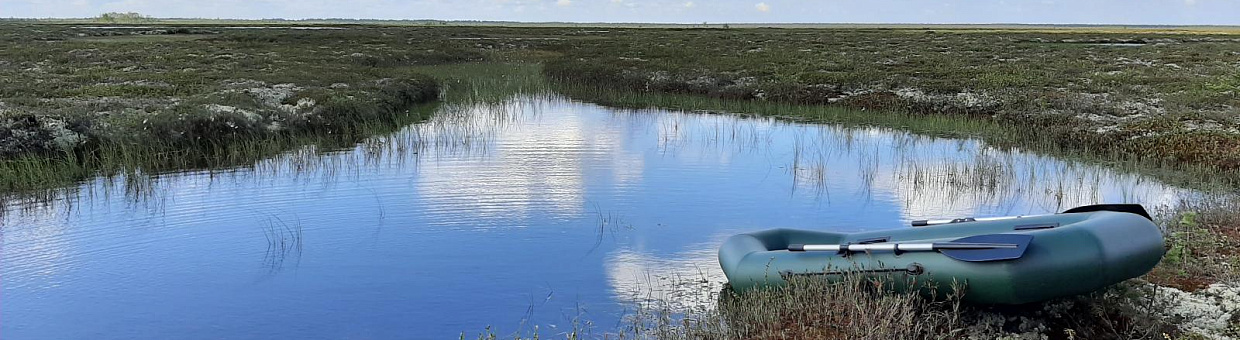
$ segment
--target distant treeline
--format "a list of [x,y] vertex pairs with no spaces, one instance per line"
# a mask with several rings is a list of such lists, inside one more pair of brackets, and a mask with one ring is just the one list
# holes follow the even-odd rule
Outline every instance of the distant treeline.
[[97,19],[103,22],[116,23],[139,22],[151,22],[157,19],[134,12],[110,12],[101,14]]

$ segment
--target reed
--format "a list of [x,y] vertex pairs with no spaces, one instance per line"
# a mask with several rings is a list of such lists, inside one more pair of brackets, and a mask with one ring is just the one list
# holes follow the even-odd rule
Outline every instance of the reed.
[[700,113],[729,114],[745,117],[767,117],[793,122],[832,124],[841,128],[892,129],[930,138],[977,139],[998,150],[1030,152],[1080,163],[1103,166],[1122,172],[1132,172],[1144,174],[1174,185],[1209,191],[1229,190],[1240,186],[1240,172],[1192,162],[1171,164],[1145,158],[1144,153],[1071,147],[1059,144],[1061,137],[1049,134],[1032,135],[1028,123],[996,121],[965,116],[913,114],[899,111],[878,112],[834,106],[808,105],[763,101],[749,101],[680,94],[633,91],[620,88],[583,83],[569,79],[552,83],[555,90],[575,99],[623,108],[638,109],[656,108]]
[[299,258],[303,249],[303,230],[301,222],[299,218],[294,220],[290,223],[285,221],[281,218],[273,215],[265,223],[262,231],[267,242],[267,247],[264,256],[263,263],[274,272],[282,268],[287,259],[291,256]]

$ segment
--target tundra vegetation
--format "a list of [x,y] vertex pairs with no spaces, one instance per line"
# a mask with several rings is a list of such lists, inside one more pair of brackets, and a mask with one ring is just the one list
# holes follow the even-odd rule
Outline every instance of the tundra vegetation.
[[[515,27],[422,25],[252,26],[242,30],[211,22],[167,26],[140,16],[115,16],[95,23],[142,21],[145,26],[103,27],[18,21],[0,24],[0,163],[0,192],[34,191],[64,186],[91,176],[239,165],[303,144],[347,145],[425,118],[417,106],[437,99],[457,68],[426,69],[417,66],[483,62],[535,64],[561,94],[605,104],[727,111],[812,122],[886,126],[945,136],[982,139],[994,145],[1081,159],[1141,172],[1208,192],[1211,197],[1161,209],[1157,214],[1168,238],[1168,256],[1151,274],[1094,294],[1017,307],[984,307],[885,292],[870,281],[799,282],[782,289],[741,296],[721,291],[719,308],[693,311],[640,308],[620,330],[593,330],[583,326],[568,337],[595,335],[628,338],[894,338],[1213,339],[1240,335],[1240,288],[1235,273],[1240,222],[1234,193],[1240,168],[1240,37],[1225,29],[1006,28],[912,27],[750,28]],[[824,105],[852,109],[832,111],[794,109]]]

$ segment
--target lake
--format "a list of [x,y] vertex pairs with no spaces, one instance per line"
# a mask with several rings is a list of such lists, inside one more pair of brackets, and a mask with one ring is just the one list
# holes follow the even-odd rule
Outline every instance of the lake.
[[472,337],[489,325],[501,334],[538,330],[546,337],[581,326],[600,333],[613,328],[634,308],[710,308],[724,281],[715,256],[719,243],[735,233],[780,227],[832,230],[907,228],[914,219],[1049,213],[1084,204],[1134,202],[1154,206],[1173,203],[1192,193],[1141,176],[1035,154],[994,148],[980,141],[928,137],[890,129],[803,124],[727,114],[609,108],[549,94],[517,94],[494,102],[446,102],[431,119],[344,150],[297,149],[247,167],[91,179],[50,201],[13,200],[3,209],[0,332],[7,339],[233,339],[292,338],[303,339],[458,338],[463,331]]

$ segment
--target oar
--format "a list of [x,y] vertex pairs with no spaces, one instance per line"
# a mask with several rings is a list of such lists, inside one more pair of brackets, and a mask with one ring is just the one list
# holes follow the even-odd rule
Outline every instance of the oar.
[[1028,245],[1033,240],[1033,235],[1021,234],[989,234],[968,237],[946,242],[922,243],[877,243],[836,245],[806,244],[792,244],[788,246],[788,251],[822,251],[837,252],[844,254],[866,251],[890,251],[894,252],[935,251],[954,259],[969,262],[977,262],[1000,261],[1017,259],[1023,256]]
[[[1078,207],[1067,210],[1062,213],[1081,213],[1086,212],[1109,211],[1131,213],[1139,215],[1148,219],[1152,219],[1148,212],[1140,204],[1098,204]],[[955,223],[981,221],[991,221],[1053,215],[1051,213],[1046,215],[1018,216],[990,217],[984,218],[966,218],[931,220],[922,220],[912,221],[912,226],[916,227]]]

